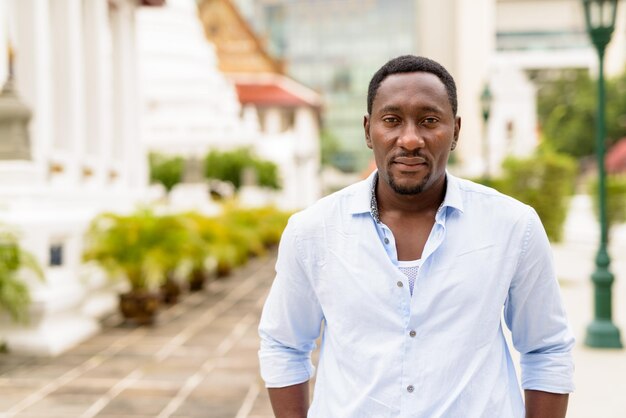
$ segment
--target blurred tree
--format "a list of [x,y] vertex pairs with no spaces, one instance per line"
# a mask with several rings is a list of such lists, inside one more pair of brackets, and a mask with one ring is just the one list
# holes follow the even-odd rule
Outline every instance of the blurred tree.
[[340,146],[338,138],[329,131],[323,128],[320,135],[321,147],[321,162],[322,166],[334,165],[334,161],[337,155],[340,150]]
[[[538,117],[544,139],[548,146],[555,151],[567,154],[577,158],[593,154],[595,150],[596,86],[595,82],[586,70],[564,70],[543,79],[535,77],[535,82],[539,85],[538,94]],[[626,135],[626,71],[618,77],[607,80],[607,104],[606,109],[607,119],[607,147]]]
[[230,151],[224,151],[212,150],[206,156],[204,162],[204,173],[207,178],[231,182],[237,190],[242,186],[242,178],[245,169],[249,168],[254,169],[257,181],[260,186],[275,189],[281,189],[279,177],[278,168],[273,162],[263,160],[255,156],[249,148],[240,148]]
[[168,156],[156,153],[149,153],[150,179],[151,183],[159,183],[163,185],[168,193],[171,191],[174,186],[182,181],[184,165],[184,161],[182,157],[176,156]]

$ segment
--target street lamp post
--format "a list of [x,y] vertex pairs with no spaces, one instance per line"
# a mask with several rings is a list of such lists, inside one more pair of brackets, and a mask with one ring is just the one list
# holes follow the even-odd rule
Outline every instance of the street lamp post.
[[493,98],[488,83],[485,83],[483,90],[480,97],[480,102],[483,120],[483,134],[482,151],[483,155],[484,171],[483,175],[484,179],[490,179],[490,165],[488,127],[488,122]]
[[600,238],[599,248],[595,260],[596,268],[592,275],[592,279],[594,286],[594,319],[587,328],[585,344],[591,347],[604,348],[621,348],[620,331],[612,321],[612,285],[614,281],[614,277],[609,268],[610,260],[607,249],[608,237],[608,228],[606,216],[606,175],[604,163],[605,157],[605,97],[604,74],[604,55],[606,47],[610,40],[615,26],[617,0],[582,0],[585,14],[586,29],[597,52],[599,61],[598,82],[598,96],[596,130],[596,152],[598,169]]

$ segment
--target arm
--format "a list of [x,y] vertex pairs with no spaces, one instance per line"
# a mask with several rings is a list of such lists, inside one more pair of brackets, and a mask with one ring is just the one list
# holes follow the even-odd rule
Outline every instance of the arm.
[[526,418],[565,418],[568,404],[568,400],[569,394],[559,394],[533,390],[525,390]]
[[[513,344],[520,353],[521,377],[521,384],[526,393],[529,411],[537,414],[547,400],[548,406],[555,402],[567,404],[567,397],[559,397],[558,394],[565,394],[573,392],[573,374],[574,366],[571,352],[574,345],[574,339],[564,309],[552,260],[552,251],[547,237],[539,219],[535,212],[531,210],[522,222],[524,229],[520,244],[522,250],[510,286],[504,312],[505,321],[512,334]],[[556,417],[561,415],[537,415],[537,417]]]
[[306,382],[281,388],[269,388],[268,391],[273,410],[276,418],[306,418],[309,405],[309,386],[308,381]]
[[294,418],[306,416],[309,405],[308,381],[313,377],[314,369],[311,360],[311,352],[316,346],[315,341],[320,333],[323,313],[309,277],[311,273],[309,267],[315,263],[301,254],[308,254],[312,252],[300,251],[295,225],[290,221],[281,239],[276,267],[276,276],[264,306],[259,327],[259,333],[261,340],[259,356],[261,375],[268,389],[272,406],[277,417]]

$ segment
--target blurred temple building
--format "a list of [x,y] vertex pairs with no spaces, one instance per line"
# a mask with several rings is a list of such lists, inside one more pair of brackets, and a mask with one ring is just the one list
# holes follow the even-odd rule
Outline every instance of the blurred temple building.
[[[0,82],[5,85],[0,96],[0,223],[18,231],[21,247],[33,253],[44,269],[45,282],[25,276],[32,298],[29,324],[14,324],[9,316],[0,311],[0,339],[10,350],[28,354],[57,355],[99,331],[99,319],[117,309],[117,292],[101,271],[82,263],[83,235],[91,220],[104,211],[127,212],[155,198],[148,184],[147,154],[151,150],[190,157],[196,162],[211,148],[230,149],[248,145],[261,157],[277,163],[284,188],[275,194],[264,194],[254,189],[253,176],[248,176],[248,204],[274,203],[287,209],[305,207],[319,197],[319,95],[282,74],[273,59],[271,70],[238,74],[244,79],[235,81],[233,74],[222,73],[216,47],[207,40],[195,0],[7,0],[0,2]],[[241,17],[237,30],[249,32],[249,41],[258,43]],[[193,189],[188,197],[198,197]],[[263,53],[261,48],[250,56]]]
[[[13,350],[31,354],[56,355],[99,330],[98,318],[118,305],[103,274],[81,265],[82,235],[92,218],[105,210],[127,211],[146,195],[147,169],[145,153],[139,140],[139,122],[137,80],[137,54],[135,38],[135,14],[142,1],[129,0],[68,1],[6,0],[0,3],[0,81],[9,80],[0,98],[0,222],[15,228],[21,237],[20,245],[34,254],[44,268],[45,282],[34,280],[30,284],[32,301],[29,325],[11,324],[8,317],[0,312],[0,338]],[[28,125],[21,118],[28,113],[32,116]],[[157,6],[162,2],[153,0],[142,3]],[[21,119],[15,121],[16,107]]]
[[[496,171],[506,155],[527,155],[533,151],[539,141],[535,103],[538,81],[563,68],[597,69],[597,60],[585,30],[582,3],[577,0],[322,0],[233,0],[265,42],[271,54],[281,59],[287,74],[319,91],[324,99],[323,127],[340,140],[343,151],[336,156],[335,164],[346,170],[360,170],[366,166],[371,154],[364,144],[361,121],[366,109],[366,91],[370,76],[388,59],[407,53],[427,56],[440,62],[448,68],[457,81],[459,96],[459,114],[463,119],[461,138],[455,154],[456,165],[453,170],[470,177],[484,174],[486,168]],[[624,13],[619,12],[616,32],[607,52],[608,73],[621,71],[625,60]],[[485,85],[489,85],[492,96],[489,117],[485,128],[479,100]]]
[[[290,209],[302,208],[312,203],[320,196],[319,171],[319,94],[281,74],[280,65],[265,52],[246,22],[229,1],[169,0],[161,8],[143,8],[138,15],[139,62],[142,97],[141,103],[142,141],[149,150],[174,155],[201,158],[212,148],[225,150],[240,147],[251,147],[258,156],[277,164],[283,188],[268,199],[259,199]],[[243,190],[242,199],[246,200],[259,194]]]

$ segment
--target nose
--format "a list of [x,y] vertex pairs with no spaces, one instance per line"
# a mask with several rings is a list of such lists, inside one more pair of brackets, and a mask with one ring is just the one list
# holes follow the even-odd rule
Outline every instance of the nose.
[[424,147],[424,141],[419,129],[417,125],[412,123],[408,123],[403,125],[403,127],[398,138],[397,145],[402,148],[406,150],[410,151]]

